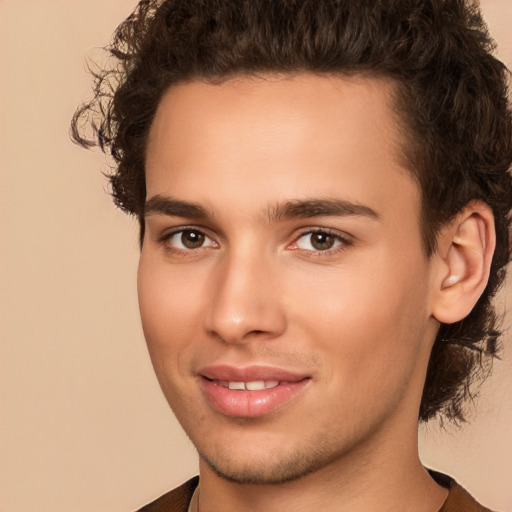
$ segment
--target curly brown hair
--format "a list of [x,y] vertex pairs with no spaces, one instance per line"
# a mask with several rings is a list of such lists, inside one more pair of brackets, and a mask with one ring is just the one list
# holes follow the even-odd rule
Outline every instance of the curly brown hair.
[[488,285],[471,313],[462,321],[440,327],[431,356],[419,414],[421,421],[440,414],[454,420],[464,420],[463,402],[475,392],[470,383],[490,372],[490,364],[499,351],[500,330],[492,299],[503,280],[511,252],[510,232],[512,201],[512,117],[507,95],[508,69],[491,54],[495,48],[482,19],[477,3],[459,0],[143,0],[115,32],[112,44],[106,48],[112,63],[105,69],[95,72],[95,98],[78,109],[72,121],[72,138],[84,147],[99,145],[115,162],[110,178],[114,202],[122,209],[139,217],[142,241],[144,230],[145,174],[145,151],[149,129],[163,93],[174,84],[195,80],[217,83],[239,74],[311,72],[318,74],[385,76],[396,83],[395,107],[402,121],[404,158],[422,193],[422,228],[425,251],[429,256],[435,251],[437,232],[472,200],[481,199],[493,209],[498,240]]

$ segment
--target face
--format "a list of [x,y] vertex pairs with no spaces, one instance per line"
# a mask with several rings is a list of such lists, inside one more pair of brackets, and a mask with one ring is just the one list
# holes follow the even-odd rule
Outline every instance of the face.
[[163,97],[152,126],[147,147],[147,190],[146,227],[138,278],[141,318],[152,361],[165,396],[206,465],[224,477],[240,482],[277,483],[340,464],[353,452],[373,453],[416,433],[419,402],[430,349],[437,327],[430,313],[429,262],[422,248],[419,220],[419,192],[408,171],[400,166],[400,142],[390,100],[392,85],[381,80],[298,75],[293,77],[240,78],[217,85],[195,82],[174,87]]

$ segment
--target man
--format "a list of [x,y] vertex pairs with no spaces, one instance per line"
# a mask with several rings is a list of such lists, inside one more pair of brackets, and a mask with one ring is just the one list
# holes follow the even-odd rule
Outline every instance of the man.
[[491,301],[510,258],[512,127],[506,96],[506,68],[490,54],[492,46],[475,4],[456,1],[237,0],[143,1],[118,29],[110,51],[117,61],[96,79],[96,99],[76,112],[74,138],[86,146],[92,143],[77,128],[83,117],[101,111],[101,119],[92,118],[96,141],[113,156],[117,166],[111,178],[114,199],[120,207],[140,218],[141,252],[138,281],[142,322],[154,368],[168,402],[199,453],[200,476],[141,509],[145,511],[392,511],[485,510],[451,478],[424,469],[417,454],[417,423],[439,415],[460,421],[473,377],[486,372],[500,341]]

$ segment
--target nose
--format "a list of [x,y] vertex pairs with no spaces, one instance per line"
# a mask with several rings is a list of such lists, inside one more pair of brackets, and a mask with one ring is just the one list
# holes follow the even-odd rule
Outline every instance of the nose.
[[243,343],[255,338],[262,339],[272,339],[283,333],[286,329],[286,316],[280,300],[282,293],[279,272],[262,256],[241,254],[227,256],[223,261],[218,262],[211,292],[211,299],[205,315],[205,328],[209,334],[221,339],[224,343]]

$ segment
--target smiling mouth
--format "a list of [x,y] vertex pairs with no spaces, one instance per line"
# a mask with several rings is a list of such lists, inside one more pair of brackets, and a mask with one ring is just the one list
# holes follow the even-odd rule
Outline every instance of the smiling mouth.
[[308,387],[312,380],[310,376],[297,375],[279,369],[265,368],[236,369],[225,367],[216,367],[203,370],[200,374],[200,386],[207,401],[214,409],[226,416],[242,418],[254,418],[267,415],[291,402]]

